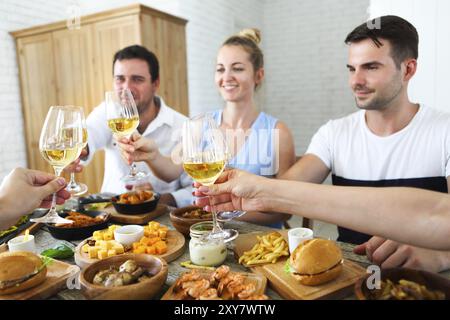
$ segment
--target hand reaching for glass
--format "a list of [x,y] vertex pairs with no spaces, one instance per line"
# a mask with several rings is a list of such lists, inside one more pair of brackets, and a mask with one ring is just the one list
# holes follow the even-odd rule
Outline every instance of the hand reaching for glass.
[[83,171],[84,166],[80,163],[82,159],[83,159],[88,155],[88,151],[85,149],[84,148],[81,152],[80,156],[66,167],[65,167],[63,171],[69,173],[79,173]]
[[63,204],[66,200],[70,198],[70,193],[65,190],[66,183],[64,178],[58,178],[53,174],[32,170],[21,168],[16,168],[4,179],[0,187],[0,197],[5,208],[8,208],[7,213],[11,221],[5,221],[5,226],[0,227],[1,230],[8,224],[12,224],[21,216],[30,212],[38,207],[49,208],[52,202],[52,194],[56,192],[56,204]]
[[128,164],[135,162],[144,161],[150,168],[157,177],[167,182],[171,182],[179,177],[183,170],[182,166],[173,163],[170,157],[167,157],[161,154],[158,146],[154,140],[149,138],[146,138],[137,133],[133,133],[131,137],[122,137],[118,139],[118,146],[120,147],[120,151],[123,158]]
[[235,169],[231,169],[223,172],[213,185],[208,186],[204,186],[196,182],[194,184],[195,189],[194,194],[197,198],[195,204],[202,207],[207,211],[232,211],[236,210],[245,211],[267,211],[270,205],[266,205],[267,195],[265,195],[264,188],[268,179]]

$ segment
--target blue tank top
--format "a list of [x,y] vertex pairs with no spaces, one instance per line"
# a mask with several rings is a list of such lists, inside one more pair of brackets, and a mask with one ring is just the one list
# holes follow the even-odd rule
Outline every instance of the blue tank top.
[[[237,153],[228,163],[228,167],[236,168],[242,170],[261,176],[272,177],[278,172],[278,163],[275,155],[278,150],[274,150],[276,146],[275,142],[278,137],[278,130],[274,129],[278,120],[271,116],[261,111],[260,113],[252,125],[250,133],[245,142]],[[219,110],[212,113],[213,118],[217,123],[220,126],[222,119],[222,110]]]
[[[278,150],[275,150],[277,144],[275,143],[279,136],[278,130],[274,128],[279,120],[263,112],[260,113],[252,125],[250,133],[245,142],[237,153],[228,163],[228,167],[236,168],[242,170],[261,176],[272,177],[277,173],[279,168],[276,156]],[[212,117],[220,127],[222,120],[222,110],[212,112]],[[279,222],[267,226],[281,229],[283,223]]]

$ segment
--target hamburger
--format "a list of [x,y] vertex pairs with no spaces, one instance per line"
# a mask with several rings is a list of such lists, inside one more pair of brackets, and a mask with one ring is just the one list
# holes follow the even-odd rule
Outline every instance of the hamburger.
[[47,272],[47,268],[41,258],[30,252],[5,252],[0,254],[0,295],[5,295],[23,291],[36,286],[45,281]]
[[294,278],[295,278],[303,285],[313,286],[323,284],[336,278],[342,273],[342,254],[341,250],[334,241],[322,239],[311,239],[300,244],[292,253],[288,261],[288,270]]

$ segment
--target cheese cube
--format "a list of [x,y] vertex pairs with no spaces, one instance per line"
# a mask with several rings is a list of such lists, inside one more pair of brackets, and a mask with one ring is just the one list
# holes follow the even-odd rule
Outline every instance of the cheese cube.
[[88,251],[89,258],[94,259],[96,259],[98,257],[98,253],[99,249],[98,247],[90,247]]
[[108,251],[106,250],[102,250],[104,249],[98,251],[98,259],[104,259],[108,257]]
[[116,251],[113,249],[109,249],[107,253],[108,257],[115,256],[116,255]]
[[124,252],[124,247],[120,244],[116,245],[114,245],[112,249],[115,250],[116,254],[123,254]]
[[90,247],[88,244],[86,244],[82,246],[82,252],[84,253],[88,253],[88,251]]
[[105,232],[104,231],[103,238],[105,240],[113,240],[114,238],[113,232],[109,231]]

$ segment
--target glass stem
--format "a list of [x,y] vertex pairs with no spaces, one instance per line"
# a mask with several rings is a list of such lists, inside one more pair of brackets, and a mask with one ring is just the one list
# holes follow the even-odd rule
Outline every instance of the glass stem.
[[[57,215],[56,210],[56,193],[57,192],[53,193],[52,198],[51,208],[48,214]],[[59,177],[61,173],[62,169],[63,168],[56,168],[55,166],[54,171],[56,176]]]
[[131,176],[135,176],[137,173],[137,169],[135,163],[133,162],[130,167],[130,174]]
[[74,189],[76,186],[77,185],[75,179],[75,174],[73,171],[70,176],[69,188],[70,187],[72,189]]
[[211,207],[213,222],[213,226],[212,233],[217,233],[222,231],[222,229],[218,223],[217,218],[217,213],[212,204],[212,195],[211,197],[210,195],[209,200]]

